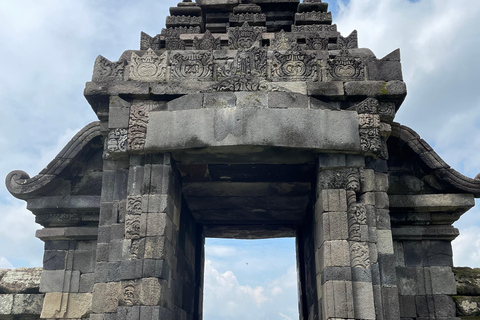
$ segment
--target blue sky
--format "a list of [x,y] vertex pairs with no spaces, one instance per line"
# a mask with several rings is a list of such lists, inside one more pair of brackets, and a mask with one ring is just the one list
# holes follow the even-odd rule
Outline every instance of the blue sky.
[[[0,0],[0,176],[4,177],[12,170],[21,169],[33,176],[45,166],[80,128],[97,119],[83,96],[84,83],[90,79],[95,59],[99,54],[116,61],[125,49],[138,49],[141,30],[153,36],[161,31],[169,8],[180,0],[146,0],[138,2],[124,1]],[[403,70],[409,93],[395,120],[414,128],[452,167],[473,178],[480,170],[480,92],[478,86],[480,43],[480,0],[459,0],[452,2],[437,0],[353,0],[344,2],[329,1],[336,25],[344,36],[357,28],[360,46],[369,48],[380,58],[401,47]],[[238,307],[228,303],[235,300],[244,302],[243,311],[261,308],[273,319],[295,319],[296,301],[279,315],[271,301],[291,301],[294,261],[292,257],[293,241],[277,240],[259,244],[248,245],[214,241],[207,243],[208,283],[206,295],[221,291],[226,300],[216,304],[219,313],[230,313]],[[35,224],[33,215],[25,209],[25,203],[9,195],[4,186],[0,184],[0,267],[41,266],[43,244],[33,236],[39,226]],[[480,267],[480,209],[476,208],[468,212],[455,224],[462,234],[454,243],[455,264]],[[278,265],[278,271],[267,273],[259,272],[273,264]],[[250,273],[259,270],[257,276]],[[212,314],[208,319],[217,319]]]

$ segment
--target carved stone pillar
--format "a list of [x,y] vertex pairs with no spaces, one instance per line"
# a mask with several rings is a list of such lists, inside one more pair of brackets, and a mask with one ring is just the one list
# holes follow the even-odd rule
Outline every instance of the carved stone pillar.
[[385,175],[375,174],[374,170],[365,168],[364,156],[338,155],[320,155],[319,160],[319,168],[317,186],[317,199],[315,207],[315,249],[317,281],[317,292],[321,319],[398,319],[398,296],[394,271],[394,258],[391,232],[386,225],[378,225],[378,215],[388,214],[388,197],[385,192],[388,185]]

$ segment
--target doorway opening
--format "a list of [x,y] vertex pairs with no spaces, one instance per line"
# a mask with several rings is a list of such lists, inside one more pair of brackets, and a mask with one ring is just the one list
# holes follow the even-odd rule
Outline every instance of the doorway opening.
[[245,319],[299,319],[298,300],[298,282],[295,243],[295,238],[281,238],[254,240],[246,240],[206,238],[205,253],[203,315],[204,320]]

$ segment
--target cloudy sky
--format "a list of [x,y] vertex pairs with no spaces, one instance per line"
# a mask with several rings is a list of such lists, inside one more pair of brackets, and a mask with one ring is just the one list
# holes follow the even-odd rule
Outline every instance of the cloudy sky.
[[[97,0],[0,0],[0,178],[15,169],[21,169],[33,176],[46,165],[79,129],[96,118],[83,96],[84,83],[90,79],[95,58],[101,54],[114,62],[125,49],[138,49],[141,30],[153,36],[161,31],[169,8],[180,0],[145,0],[141,1]],[[480,170],[480,93],[478,78],[480,74],[480,0],[445,1],[441,0],[363,0],[333,1],[329,4],[339,29],[345,37],[357,28],[360,47],[368,47],[380,58],[397,48],[401,48],[404,77],[408,87],[408,96],[395,120],[413,128],[453,167],[467,176],[474,177]],[[207,243],[205,314],[207,319],[249,318],[247,312],[265,319],[293,319],[297,317],[294,250],[293,240],[284,239],[260,243],[211,240]],[[33,215],[25,209],[25,203],[9,195],[2,183],[0,189],[0,267],[41,266],[43,244],[33,236],[39,226],[35,224]],[[472,209],[456,225],[462,234],[454,243],[455,265],[480,267],[480,209]]]

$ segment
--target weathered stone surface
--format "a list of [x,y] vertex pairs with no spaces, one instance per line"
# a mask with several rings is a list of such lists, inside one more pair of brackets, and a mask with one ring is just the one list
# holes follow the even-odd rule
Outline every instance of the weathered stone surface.
[[354,123],[358,121],[355,113],[338,113],[322,110],[260,109],[250,109],[230,108],[226,110],[222,109],[214,110],[188,110],[164,113],[160,112],[152,112],[147,132],[146,149],[150,151],[169,150],[215,146],[252,145],[263,145],[326,150],[359,150],[358,130]]
[[44,295],[40,294],[15,294],[13,300],[12,315],[40,315],[43,307]]
[[45,294],[44,306],[41,314],[41,318],[65,318],[76,319],[88,317],[91,311],[92,299],[92,293],[64,293],[55,292]]
[[42,268],[16,268],[18,269],[7,270],[3,271],[4,273],[3,277],[0,277],[0,293],[37,293],[40,283],[40,279],[42,272]]
[[457,294],[467,296],[480,296],[480,269],[476,268],[458,267],[452,269],[454,273],[457,285]]

